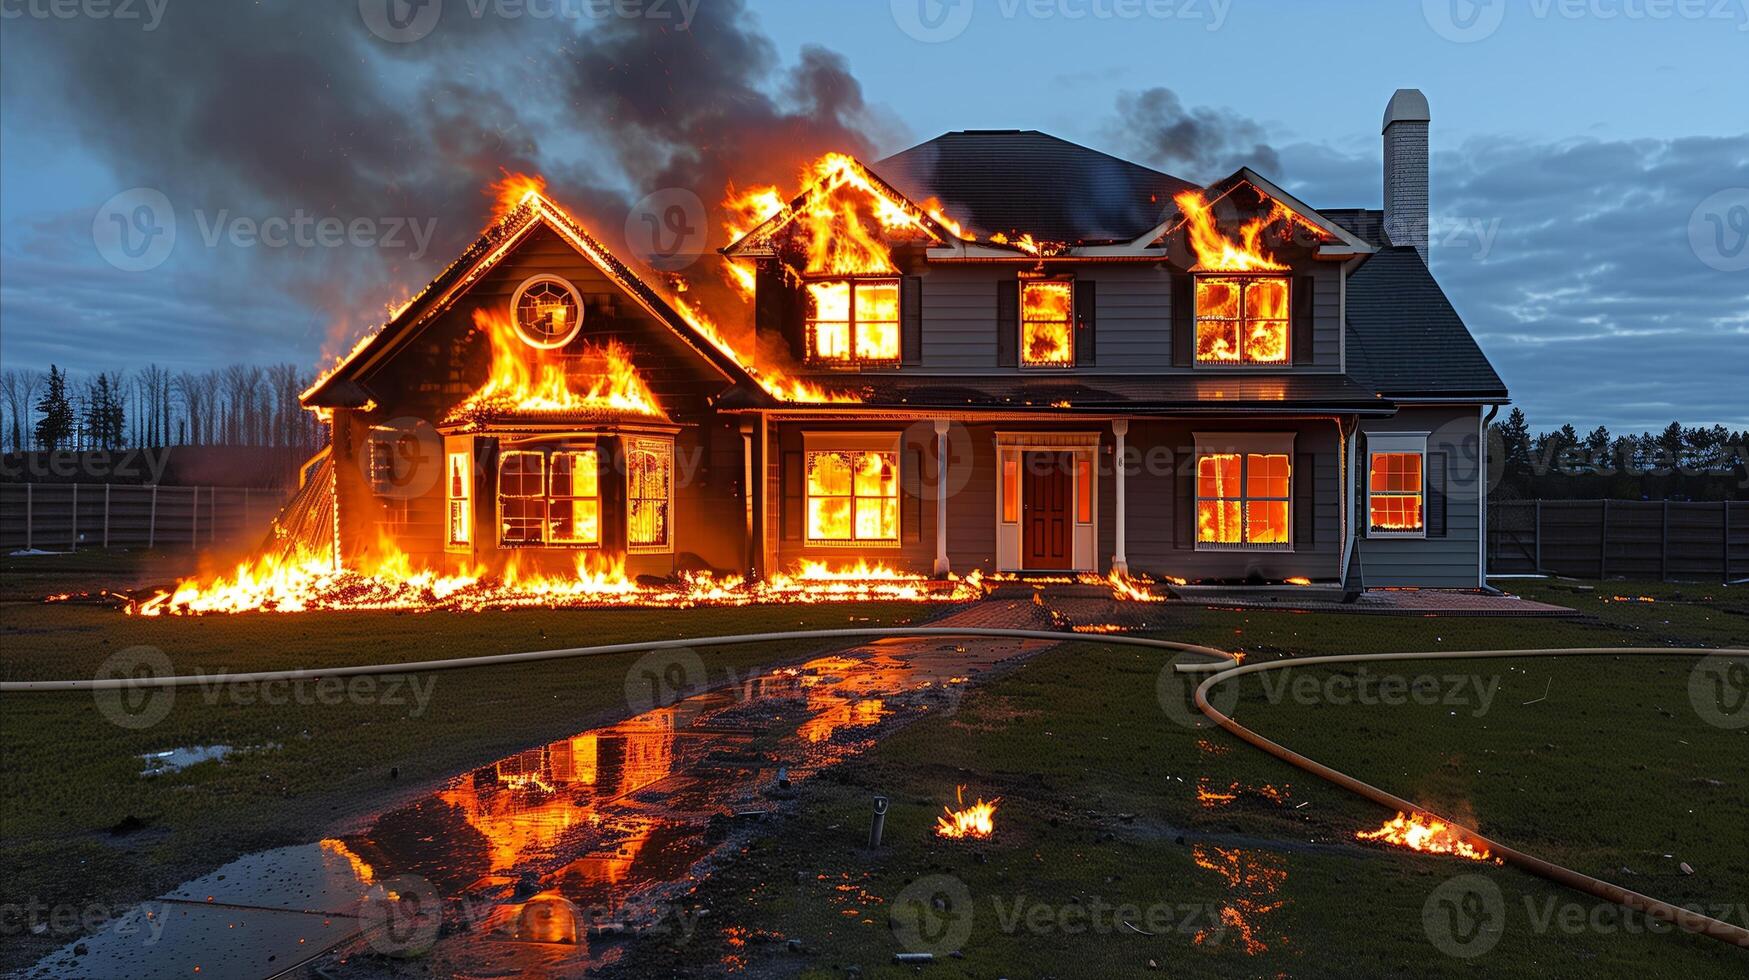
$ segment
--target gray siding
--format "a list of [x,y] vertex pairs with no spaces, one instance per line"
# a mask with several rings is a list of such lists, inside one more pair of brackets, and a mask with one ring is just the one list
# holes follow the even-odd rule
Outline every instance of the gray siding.
[[[1357,542],[1366,586],[1406,586],[1460,588],[1475,588],[1480,584],[1478,458],[1480,407],[1405,408],[1388,420],[1363,423],[1364,433],[1428,432],[1428,452],[1446,454],[1446,530],[1444,536],[1421,539],[1364,538]],[[1365,490],[1364,459],[1359,462],[1357,495]],[[1364,500],[1358,507],[1364,515]]]

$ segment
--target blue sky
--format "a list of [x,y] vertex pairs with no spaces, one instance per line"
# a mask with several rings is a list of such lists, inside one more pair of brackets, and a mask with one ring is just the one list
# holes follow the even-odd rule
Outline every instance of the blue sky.
[[[642,194],[681,184],[714,204],[724,180],[787,181],[796,154],[845,141],[877,156],[952,128],[1038,128],[1195,179],[1250,162],[1314,205],[1378,205],[1380,112],[1394,87],[1422,87],[1433,105],[1434,270],[1535,425],[1655,429],[1671,419],[1749,427],[1749,253],[1739,240],[1749,229],[1749,0],[1600,0],[1305,2],[1251,0],[773,0],[641,1],[639,20],[580,17],[584,0],[450,0],[429,33],[403,43],[372,32],[385,0],[321,3],[160,0],[156,19],[34,17],[29,0],[5,0],[0,43],[0,358],[9,367],[131,368],[152,361],[190,370],[242,360],[316,364],[379,319],[380,310],[439,270],[485,218],[481,187],[500,166],[540,168],[563,199],[607,226]],[[162,264],[131,272],[104,259],[102,225],[137,210],[136,188],[161,189],[177,217],[177,241]],[[265,244],[249,231],[304,218],[365,219],[362,236]],[[1183,111],[1167,121],[1126,110],[1151,89],[1169,90]],[[1189,120],[1204,134],[1195,147],[1150,140],[1152,126]]]

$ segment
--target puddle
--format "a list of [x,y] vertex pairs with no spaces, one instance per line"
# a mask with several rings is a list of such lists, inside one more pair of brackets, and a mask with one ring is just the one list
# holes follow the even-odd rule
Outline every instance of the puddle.
[[[161,898],[301,915],[316,911],[357,917],[358,927],[324,965],[324,975],[339,978],[377,973],[388,955],[418,952],[420,969],[436,975],[577,975],[616,958],[616,935],[667,929],[681,939],[700,928],[723,929],[725,924],[701,919],[686,900],[707,860],[752,821],[764,820],[809,777],[865,749],[899,725],[956,708],[965,685],[1003,662],[1048,647],[1037,641],[921,639],[879,642],[746,678],[732,687],[702,694],[512,755],[449,781],[430,795],[379,815],[361,832],[296,848],[251,855]],[[423,918],[402,915],[409,902],[441,906],[441,928],[422,929]],[[226,959],[213,955],[202,975],[250,976],[259,959],[240,958],[237,973],[212,968]],[[180,768],[226,754],[228,747],[211,745],[200,759],[157,753]],[[867,897],[850,892],[845,915],[867,914]],[[1030,604],[1016,603],[1011,619],[1031,620]]]
[[230,745],[218,744],[203,746],[185,746],[163,751],[142,754],[144,768],[141,772],[142,776],[153,776],[178,772],[203,762],[221,760],[234,751]]

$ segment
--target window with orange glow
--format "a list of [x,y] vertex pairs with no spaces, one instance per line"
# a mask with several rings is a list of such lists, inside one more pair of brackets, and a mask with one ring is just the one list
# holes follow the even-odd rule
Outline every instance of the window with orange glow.
[[1073,281],[1066,279],[1039,279],[1021,281],[1022,305],[1020,354],[1022,366],[1031,367],[1072,367],[1074,360],[1073,329]]
[[1019,471],[1019,458],[1013,455],[1006,455],[1002,463],[1002,522],[1007,523],[1019,522],[1021,489]]
[[1089,524],[1093,521],[1092,477],[1090,460],[1079,456],[1075,460],[1077,523]]
[[898,458],[895,452],[865,451],[822,451],[805,453],[807,540],[817,543],[897,542],[899,537]]
[[500,542],[505,545],[539,544],[543,542],[546,519],[545,477],[545,458],[540,452],[506,451],[500,458],[498,473],[498,503],[500,527]]
[[670,441],[655,439],[632,439],[629,444],[627,454],[628,520],[628,544],[632,550],[660,551],[671,546],[670,530],[673,447]]
[[1421,452],[1373,452],[1370,457],[1369,474],[1369,501],[1370,531],[1377,533],[1416,533],[1425,531],[1424,507],[1423,456]]
[[446,493],[448,504],[448,531],[447,542],[452,545],[465,545],[471,542],[471,528],[469,455],[465,453],[451,453],[447,455],[446,478]]
[[562,451],[551,454],[551,464],[548,521],[550,542],[558,544],[594,545],[600,543],[599,465],[597,451],[589,449],[578,451]]
[[1229,275],[1204,275],[1195,279],[1196,361],[1202,364],[1280,364],[1289,361],[1289,282],[1285,276]]
[[1288,454],[1233,453],[1202,454],[1197,459],[1197,537],[1198,544],[1236,546],[1285,546],[1290,542],[1291,464]]
[[863,280],[838,279],[813,281],[807,284],[808,315],[806,328],[808,360],[813,363],[844,365],[895,363],[900,360],[899,283],[897,279]]

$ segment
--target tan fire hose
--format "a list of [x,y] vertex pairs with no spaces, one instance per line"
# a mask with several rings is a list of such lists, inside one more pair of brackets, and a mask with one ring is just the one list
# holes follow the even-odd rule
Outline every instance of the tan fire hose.
[[1539,876],[1729,943],[1749,949],[1749,930],[1591,877],[1503,845],[1442,816],[1302,755],[1247,729],[1209,704],[1206,693],[1219,683],[1253,673],[1280,668],[1387,661],[1602,655],[1749,656],[1749,649],[1665,648],[1593,648],[1373,654],[1296,658],[1242,665],[1234,654],[1204,646],[1143,637],[1019,629],[900,626],[744,634],[628,643],[414,662],[232,674],[110,677],[73,680],[0,682],[0,693],[150,689],[208,684],[257,683],[312,680],[328,677],[402,674],[659,650],[819,639],[896,639],[922,637],[1005,638],[1145,647],[1191,653],[1211,658],[1209,662],[1177,665],[1177,671],[1191,673],[1215,672],[1195,689],[1194,701],[1202,712],[1235,736],[1281,759],[1384,806],[1408,813],[1423,813],[1443,820],[1464,838]]

